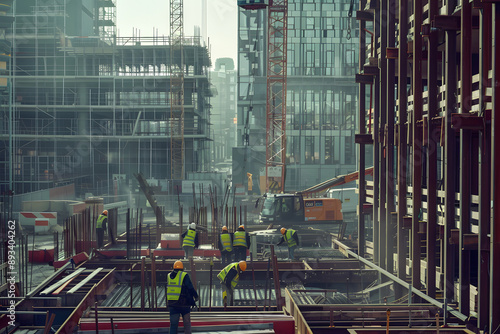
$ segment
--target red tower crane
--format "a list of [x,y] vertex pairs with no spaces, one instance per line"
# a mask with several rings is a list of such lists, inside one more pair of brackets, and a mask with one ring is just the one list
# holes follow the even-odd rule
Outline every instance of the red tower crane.
[[267,90],[266,115],[266,192],[283,192],[286,172],[285,168],[286,156],[286,94],[287,72],[287,26],[288,0],[238,0],[238,6],[247,10],[258,9],[268,9],[267,50]]

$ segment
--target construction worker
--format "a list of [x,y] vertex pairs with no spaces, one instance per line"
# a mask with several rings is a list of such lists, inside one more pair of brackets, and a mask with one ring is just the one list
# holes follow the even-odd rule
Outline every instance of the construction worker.
[[107,219],[108,211],[104,210],[97,220],[96,226],[97,244],[97,248],[102,248],[104,245],[104,237],[105,231],[107,227]]
[[295,230],[291,229],[287,229],[283,226],[280,231],[282,235],[282,239],[278,242],[278,246],[282,244],[282,243],[286,241],[288,246],[289,258],[291,261],[294,260],[294,253],[295,249],[299,246],[299,241],[298,234]]
[[232,235],[228,233],[228,229],[226,225],[222,227],[222,232],[219,239],[219,243],[218,247],[221,253],[221,262],[223,266],[225,266],[231,262],[231,258],[233,253],[233,245],[232,247],[233,240]]
[[184,267],[182,262],[178,260],[173,264],[173,271],[168,274],[167,299],[167,304],[170,314],[170,329],[169,333],[176,334],[177,332],[180,316],[182,314],[184,327],[184,333],[191,333],[191,325],[190,312],[191,306],[195,306],[198,299],[198,295],[193,285],[189,275],[183,271]]
[[227,306],[227,301],[229,296],[230,305],[233,306],[233,293],[235,288],[239,281],[240,274],[246,270],[247,266],[246,261],[241,261],[237,262],[234,262],[226,266],[217,276],[222,284],[223,292],[223,302],[224,306]]
[[246,260],[246,256],[247,250],[250,246],[250,238],[249,234],[245,232],[245,229],[243,225],[240,225],[236,232],[234,233],[233,238],[233,247],[234,251],[235,261],[244,261]]
[[188,258],[193,257],[194,249],[199,247],[197,246],[199,246],[198,236],[196,232],[196,224],[191,222],[188,226],[188,228],[181,236],[183,240],[182,247],[184,249],[185,253],[185,259],[190,259]]

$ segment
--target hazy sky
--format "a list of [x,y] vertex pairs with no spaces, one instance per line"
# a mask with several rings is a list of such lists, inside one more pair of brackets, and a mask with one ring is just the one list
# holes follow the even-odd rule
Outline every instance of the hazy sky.
[[[140,37],[152,36],[154,31],[158,31],[159,35],[169,36],[169,0],[117,0],[117,25],[119,36],[124,37],[133,35],[134,29],[140,29]],[[237,51],[237,0],[207,0],[207,33],[210,43],[210,47],[212,62],[214,66],[216,58],[231,57],[236,61]],[[184,32],[185,36],[194,36],[194,26],[196,25],[202,28],[202,0],[184,0]]]

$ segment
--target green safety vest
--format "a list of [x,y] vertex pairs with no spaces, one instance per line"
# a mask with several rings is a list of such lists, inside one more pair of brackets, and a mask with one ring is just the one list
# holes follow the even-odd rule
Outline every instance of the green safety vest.
[[297,245],[296,240],[292,237],[295,232],[295,230],[291,229],[289,229],[286,231],[285,238],[288,244],[288,247],[292,247]]
[[224,250],[228,252],[231,252],[232,250],[231,237],[229,233],[223,233],[220,235],[220,239]]
[[238,283],[239,279],[239,275],[237,265],[238,267],[238,262],[234,262],[236,263],[232,263],[226,266],[217,276],[221,282],[222,283],[224,283],[224,280],[230,270],[233,268],[238,272],[231,282],[231,286],[233,290],[234,289]]
[[195,247],[195,241],[196,231],[194,230],[189,229],[183,240],[182,248],[183,247],[187,246],[194,247]]
[[172,279],[169,273],[168,277],[167,298],[167,300],[171,300],[174,301],[179,300],[180,295],[181,293],[183,281],[187,274],[187,273],[181,271],[180,270],[174,279]]
[[233,242],[233,247],[236,246],[240,246],[247,247],[246,236],[246,232],[244,231],[237,231],[234,233]]
[[108,218],[107,217],[106,215],[101,214],[98,218],[96,226],[96,228],[103,228],[103,223],[104,219]]

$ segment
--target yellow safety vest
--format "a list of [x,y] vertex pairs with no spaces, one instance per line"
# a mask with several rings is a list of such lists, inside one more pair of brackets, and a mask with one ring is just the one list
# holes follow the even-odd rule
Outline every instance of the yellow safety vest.
[[220,235],[220,239],[224,250],[228,252],[231,252],[232,250],[231,237],[229,233],[223,233]]
[[233,290],[239,282],[239,275],[237,265],[238,267],[238,262],[237,262],[227,265],[217,276],[222,284],[223,282],[224,284],[224,280],[230,270],[234,267],[237,272],[237,274],[236,275],[231,282],[231,286]]
[[179,300],[182,288],[182,284],[184,279],[187,274],[187,273],[181,271],[180,270],[173,280],[170,276],[170,274],[168,274],[168,279],[167,296],[167,300],[171,300],[174,301]]
[[288,247],[292,247],[297,245],[296,241],[292,236],[295,232],[295,230],[291,229],[289,229],[286,231],[285,238],[288,244]]
[[242,246],[247,247],[246,236],[246,232],[244,231],[237,231],[234,233],[233,242],[233,247],[236,246]]
[[101,214],[98,218],[96,225],[96,228],[103,228],[103,223],[104,219],[108,218],[107,217],[106,215]]
[[188,246],[193,247],[195,247],[195,241],[196,231],[194,230],[189,229],[184,237],[182,247]]

